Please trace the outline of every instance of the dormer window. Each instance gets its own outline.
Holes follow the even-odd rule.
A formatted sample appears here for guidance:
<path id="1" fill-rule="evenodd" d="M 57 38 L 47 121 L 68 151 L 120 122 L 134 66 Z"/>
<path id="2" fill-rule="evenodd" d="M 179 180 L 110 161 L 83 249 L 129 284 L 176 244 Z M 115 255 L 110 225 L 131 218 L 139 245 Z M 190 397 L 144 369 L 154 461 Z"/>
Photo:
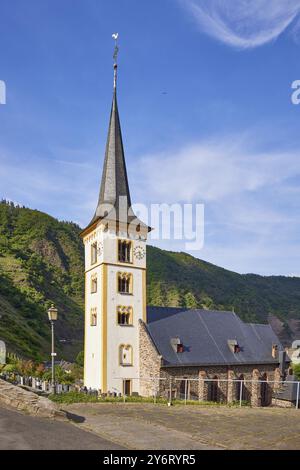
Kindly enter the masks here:
<path id="1" fill-rule="evenodd" d="M 228 340 L 228 345 L 231 351 L 235 354 L 239 353 L 241 350 L 241 348 L 236 339 L 232 340 Z"/>
<path id="2" fill-rule="evenodd" d="M 179 337 L 175 337 L 177 338 L 171 338 L 171 345 L 173 349 L 177 354 L 179 353 L 183 353 L 184 351 L 184 346 L 182 342 Z"/>
<path id="3" fill-rule="evenodd" d="M 131 263 L 132 259 L 131 261 L 132 255 L 131 256 L 132 249 L 132 245 L 131 241 L 125 240 L 119 240 L 118 243 L 118 258 L 119 262 L 127 263 Z"/>

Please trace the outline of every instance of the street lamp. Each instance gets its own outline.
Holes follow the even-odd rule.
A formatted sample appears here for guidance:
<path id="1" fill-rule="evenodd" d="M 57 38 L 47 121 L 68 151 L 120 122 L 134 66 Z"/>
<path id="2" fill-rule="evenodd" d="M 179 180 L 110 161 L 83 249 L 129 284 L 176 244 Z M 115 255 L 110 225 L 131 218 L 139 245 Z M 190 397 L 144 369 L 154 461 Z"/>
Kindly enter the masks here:
<path id="1" fill-rule="evenodd" d="M 52 377 L 51 384 L 52 394 L 55 394 L 55 367 L 54 362 L 56 354 L 54 351 L 54 323 L 57 319 L 58 315 L 58 311 L 55 307 L 53 303 L 52 305 L 48 310 L 48 317 L 51 324 L 52 342 L 51 356 L 52 368 Z"/>

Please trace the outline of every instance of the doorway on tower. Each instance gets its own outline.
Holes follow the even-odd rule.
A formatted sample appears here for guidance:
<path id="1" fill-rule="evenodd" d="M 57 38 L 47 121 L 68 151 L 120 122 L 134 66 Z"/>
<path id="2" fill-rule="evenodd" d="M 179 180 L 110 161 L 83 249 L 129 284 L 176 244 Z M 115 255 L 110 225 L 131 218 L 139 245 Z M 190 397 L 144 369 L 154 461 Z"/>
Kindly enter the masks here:
<path id="1" fill-rule="evenodd" d="M 131 388 L 132 388 L 131 384 L 131 380 L 129 379 L 124 379 L 123 382 L 123 395 L 128 396 L 132 395 L 131 394 Z"/>

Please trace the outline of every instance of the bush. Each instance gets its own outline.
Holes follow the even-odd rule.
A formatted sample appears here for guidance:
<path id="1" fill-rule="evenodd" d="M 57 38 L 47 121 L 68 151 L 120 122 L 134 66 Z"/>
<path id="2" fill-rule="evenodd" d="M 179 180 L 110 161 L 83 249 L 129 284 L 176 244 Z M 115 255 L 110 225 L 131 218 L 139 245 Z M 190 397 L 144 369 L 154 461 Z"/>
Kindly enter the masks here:
<path id="1" fill-rule="evenodd" d="M 124 397 L 99 397 L 80 392 L 68 392 L 60 394 L 53 395 L 49 395 L 49 399 L 57 403 L 71 404 L 74 403 L 124 403 Z M 154 398 L 152 397 L 128 396 L 125 401 L 127 403 L 154 403 Z M 223 406 L 227 403 L 221 403 L 206 401 L 191 400 L 187 400 L 186 405 L 216 406 Z M 155 402 L 158 404 L 168 404 L 168 399 L 164 398 L 158 397 Z M 172 403 L 174 405 L 184 405 L 185 402 L 182 400 L 173 400 Z M 242 404 L 244 407 L 246 403 L 243 402 Z"/>
<path id="2" fill-rule="evenodd" d="M 19 372 L 19 371 L 16 364 L 10 363 L 12 364 L 6 364 L 2 370 L 2 372 L 11 373 L 15 373 Z"/>
<path id="3" fill-rule="evenodd" d="M 295 364 L 291 367 L 293 367 L 293 372 L 299 381 L 300 379 L 300 364 Z"/>
<path id="4" fill-rule="evenodd" d="M 57 395 L 50 394 L 48 398 L 54 402 L 59 403 L 63 403 L 67 404 L 78 403 L 98 402 L 98 398 L 97 396 L 89 395 L 84 393 L 76 392 L 67 392 L 69 393 L 55 394 Z"/>
<path id="5" fill-rule="evenodd" d="M 55 379 L 57 383 L 68 385 L 73 384 L 75 380 L 74 376 L 71 373 L 67 373 L 61 366 L 55 366 Z M 49 369 L 42 376 L 44 380 L 50 381 L 52 377 L 52 373 L 51 369 Z"/>

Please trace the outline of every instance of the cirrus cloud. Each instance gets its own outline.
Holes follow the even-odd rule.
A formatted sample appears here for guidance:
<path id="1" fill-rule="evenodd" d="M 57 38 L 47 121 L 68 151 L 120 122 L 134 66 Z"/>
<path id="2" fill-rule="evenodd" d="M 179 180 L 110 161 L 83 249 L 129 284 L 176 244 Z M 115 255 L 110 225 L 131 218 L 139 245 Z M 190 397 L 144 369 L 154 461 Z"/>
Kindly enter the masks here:
<path id="1" fill-rule="evenodd" d="M 182 5 L 193 15 L 201 30 L 212 37 L 228 45 L 241 49 L 254 48 L 265 44 L 275 40 L 296 20 L 300 13 L 300 0 L 193 0 L 179 0 Z M 299 28 L 299 21 L 294 27 L 294 37 L 295 35 L 295 30 Z"/>

